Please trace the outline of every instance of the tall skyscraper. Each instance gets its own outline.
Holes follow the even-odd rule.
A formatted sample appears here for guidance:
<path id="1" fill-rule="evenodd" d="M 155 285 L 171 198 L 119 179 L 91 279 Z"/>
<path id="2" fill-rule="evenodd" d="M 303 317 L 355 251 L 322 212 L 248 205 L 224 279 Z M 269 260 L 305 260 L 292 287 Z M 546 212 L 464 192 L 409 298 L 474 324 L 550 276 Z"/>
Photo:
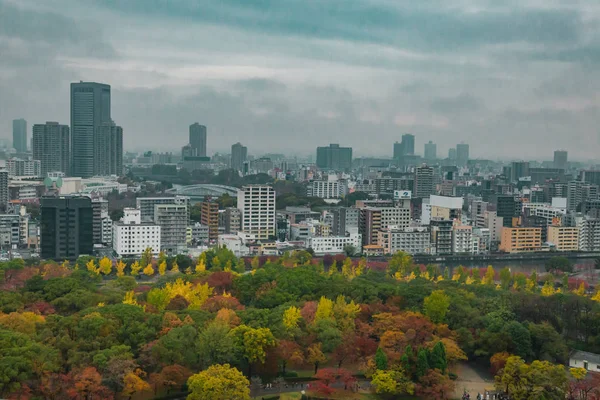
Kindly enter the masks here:
<path id="1" fill-rule="evenodd" d="M 530 176 L 529 171 L 529 162 L 525 161 L 521 161 L 517 162 L 512 162 L 511 167 L 511 180 L 512 182 L 516 182 L 521 178 L 525 177 Z"/>
<path id="2" fill-rule="evenodd" d="M 95 137 L 95 155 L 94 159 L 95 165 L 95 175 L 100 175 L 104 176 L 113 175 L 121 176 L 123 173 L 123 129 L 112 121 L 101 124 Z"/>
<path id="3" fill-rule="evenodd" d="M 244 163 L 247 159 L 247 147 L 244 146 L 239 142 L 231 146 L 231 169 L 238 171 L 242 171 Z"/>
<path id="4" fill-rule="evenodd" d="M 434 187 L 434 168 L 425 165 L 415 168 L 415 170 L 413 196 L 417 198 L 427 198 L 431 196 L 435 192 Z"/>
<path id="5" fill-rule="evenodd" d="M 348 147 L 340 147 L 339 144 L 331 144 L 327 147 L 317 147 L 317 168 L 329 170 L 347 170 L 351 168 L 352 164 L 352 148 Z"/>
<path id="6" fill-rule="evenodd" d="M 43 197 L 41 201 L 41 258 L 48 259 L 62 260 L 67 259 L 72 260 L 76 259 L 81 255 L 87 254 L 91 255 L 93 251 L 93 214 L 91 201 L 90 197 Z"/>
<path id="7" fill-rule="evenodd" d="M 111 117 L 111 87 L 105 84 L 90 82 L 81 82 L 77 83 L 71 83 L 71 135 L 72 143 L 71 147 L 72 155 L 72 164 L 71 175 L 85 178 L 95 176 L 97 164 L 94 159 L 96 155 L 96 137 L 99 133 L 100 129 L 103 124 L 112 122 Z"/>
<path id="8" fill-rule="evenodd" d="M 22 119 L 14 119 L 13 122 L 13 146 L 18 153 L 23 153 L 27 151 L 27 124 L 26 120 Z"/>
<path id="9" fill-rule="evenodd" d="M 401 141 L 402 149 L 402 155 L 412 155 L 414 154 L 415 142 L 415 136 L 411 134 L 405 134 L 403 135 L 402 136 L 402 143 Z"/>
<path id="10" fill-rule="evenodd" d="M 396 159 L 401 159 L 403 154 L 403 150 L 402 143 L 396 141 L 393 146 L 393 159 L 398 160 Z"/>
<path id="11" fill-rule="evenodd" d="M 435 160 L 437 157 L 437 148 L 436 144 L 431 141 L 430 141 L 424 145 L 424 158 L 427 160 Z"/>
<path id="12" fill-rule="evenodd" d="M 469 145 L 467 144 L 457 144 L 456 149 L 456 160 L 458 165 L 461 166 L 466 166 L 469 159 Z"/>
<path id="13" fill-rule="evenodd" d="M 564 150 L 557 150 L 555 151 L 554 152 L 554 168 L 567 169 L 568 157 L 568 152 Z"/>
<path id="14" fill-rule="evenodd" d="M 46 178 L 48 172 L 55 172 L 59 171 L 65 173 L 68 177 L 70 174 L 70 134 L 68 125 L 61 125 L 57 122 L 46 122 L 46 124 L 35 124 L 33 127 L 33 138 L 32 143 L 33 159 L 41 161 L 41 175 Z"/>
<path id="15" fill-rule="evenodd" d="M 206 157 L 207 151 L 207 127 L 196 122 L 189 126 L 189 144 L 191 145 L 194 156 L 202 157 Z"/>
<path id="16" fill-rule="evenodd" d="M 275 225 L 275 192 L 272 186 L 265 185 L 248 185 L 243 187 L 238 191 L 237 200 L 237 207 L 241 210 L 242 226 L 242 231 L 246 233 L 256 235 L 257 240 L 268 239 L 276 236 Z"/>
<path id="17" fill-rule="evenodd" d="M 6 210 L 8 205 L 9 199 L 9 190 L 8 186 L 9 182 L 9 173 L 7 169 L 0 169 L 0 209 Z"/>

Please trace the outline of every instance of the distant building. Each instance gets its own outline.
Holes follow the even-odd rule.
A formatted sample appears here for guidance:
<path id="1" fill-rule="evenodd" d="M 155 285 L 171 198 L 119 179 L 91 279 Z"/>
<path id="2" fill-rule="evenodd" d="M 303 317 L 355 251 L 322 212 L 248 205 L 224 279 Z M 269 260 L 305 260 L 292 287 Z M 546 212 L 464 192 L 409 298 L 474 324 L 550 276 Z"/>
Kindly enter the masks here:
<path id="1" fill-rule="evenodd" d="M 362 236 L 363 245 L 378 244 L 378 232 L 391 226 L 395 226 L 401 229 L 407 228 L 410 223 L 410 208 L 392 207 L 365 207 L 360 209 L 359 220 L 359 232 Z"/>
<path id="2" fill-rule="evenodd" d="M 207 127 L 196 122 L 189 126 L 189 143 L 192 150 L 193 156 L 206 157 L 207 155 Z"/>
<path id="3" fill-rule="evenodd" d="M 520 161 L 518 162 L 512 162 L 511 167 L 511 175 L 510 180 L 513 182 L 517 182 L 521 178 L 525 177 L 530 176 L 529 169 L 529 162 L 527 161 Z"/>
<path id="4" fill-rule="evenodd" d="M 41 173 L 45 178 L 49 172 L 54 172 L 59 171 L 69 176 L 71 171 L 70 166 L 71 161 L 70 142 L 70 131 L 68 125 L 62 125 L 57 122 L 47 122 L 44 124 L 37 124 L 33 126 L 32 150 L 34 160 L 39 160 L 41 164 Z"/>
<path id="5" fill-rule="evenodd" d="M 597 373 L 600 369 L 600 355 L 583 351 L 575 350 L 570 354 L 569 361 L 569 368 L 583 368 L 587 371 Z"/>
<path id="6" fill-rule="evenodd" d="M 93 214 L 91 201 L 90 197 L 42 197 L 41 202 L 41 258 L 46 259 L 65 260 L 75 260 L 81 255 L 91 255 L 93 251 Z"/>
<path id="7" fill-rule="evenodd" d="M 450 148 L 448 151 L 448 159 L 451 160 L 456 160 L 457 158 L 457 153 L 456 148 Z"/>
<path id="8" fill-rule="evenodd" d="M 343 254 L 346 246 L 354 246 L 356 253 L 360 253 L 362 249 L 361 237 L 359 233 L 354 233 L 347 236 L 309 237 L 307 241 L 307 246 L 313 250 L 316 255 L 333 254 Z"/>
<path id="9" fill-rule="evenodd" d="M 343 197 L 348 194 L 348 185 L 346 180 L 337 179 L 337 177 L 330 177 L 326 180 L 313 181 L 308 184 L 307 189 L 307 195 L 310 197 L 316 197 L 326 199 L 338 199 Z"/>
<path id="10" fill-rule="evenodd" d="M 272 186 L 264 185 L 248 185 L 243 187 L 238 191 L 237 202 L 237 207 L 241 210 L 242 226 L 242 231 L 248 234 L 255 235 L 257 239 L 268 239 L 276 236 L 275 224 L 275 192 Z"/>
<path id="11" fill-rule="evenodd" d="M 119 176 L 123 175 L 123 129 L 112 121 L 103 123 L 99 127 L 95 139 L 94 151 L 95 151 L 94 161 L 95 165 L 95 175 L 102 176 L 114 175 Z"/>
<path id="12" fill-rule="evenodd" d="M 400 251 L 415 255 L 418 254 L 429 254 L 431 249 L 430 235 L 429 228 L 424 226 L 414 227 L 409 227 L 401 229 L 395 226 L 391 226 L 386 229 L 380 230 L 378 233 L 378 244 L 382 246 L 384 249 L 385 254 L 394 254 Z"/>
<path id="13" fill-rule="evenodd" d="M 71 83 L 71 143 L 72 165 L 71 175 L 86 178 L 96 175 L 96 146 L 98 142 L 97 138 L 100 133 L 101 126 L 105 123 L 111 123 L 111 86 L 105 84 L 90 82 Z"/>
<path id="14" fill-rule="evenodd" d="M 424 145 L 424 156 L 425 160 L 430 161 L 436 160 L 437 156 L 437 148 L 436 144 L 431 141 L 430 141 Z"/>
<path id="15" fill-rule="evenodd" d="M 566 170 L 568 165 L 568 152 L 564 150 L 557 150 L 555 151 L 554 152 L 554 159 L 553 164 L 554 168 L 558 168 L 561 169 Z"/>
<path id="16" fill-rule="evenodd" d="M 6 210 L 10 198 L 9 195 L 9 175 L 8 170 L 4 169 L 0 169 L 0 208 Z"/>
<path id="17" fill-rule="evenodd" d="M 93 242 L 95 245 L 104 244 L 103 239 L 103 219 L 108 213 L 108 201 L 103 199 L 98 198 L 92 200 L 93 220 Z"/>
<path id="18" fill-rule="evenodd" d="M 247 147 L 244 146 L 239 142 L 231 146 L 231 168 L 237 171 L 243 171 L 244 164 L 247 160 Z"/>
<path id="19" fill-rule="evenodd" d="M 225 234 L 237 234 L 241 229 L 241 213 L 239 209 L 233 207 L 229 207 L 219 212 L 219 228 L 223 228 Z"/>
<path id="20" fill-rule="evenodd" d="M 453 234 L 453 220 L 432 219 L 430 222 L 432 253 L 439 255 L 450 255 L 453 251 L 453 244 L 452 240 Z"/>
<path id="21" fill-rule="evenodd" d="M 584 202 L 590 199 L 598 199 L 599 191 L 599 186 L 596 184 L 592 184 L 588 183 L 579 180 L 575 181 L 568 181 L 567 192 L 567 209 L 571 212 L 576 211 L 579 206 Z"/>
<path id="22" fill-rule="evenodd" d="M 17 158 L 12 158 L 6 161 L 6 165 L 10 176 L 27 177 L 42 177 L 41 166 L 41 162 L 38 160 L 25 160 Z"/>
<path id="23" fill-rule="evenodd" d="M 27 124 L 26 120 L 22 119 L 14 119 L 13 122 L 13 148 L 19 153 L 23 153 L 27 152 Z"/>
<path id="24" fill-rule="evenodd" d="M 542 228 L 536 227 L 505 227 L 502 229 L 501 240 L 499 250 L 509 253 L 528 252 L 540 251 L 542 243 L 541 236 L 542 238 Z"/>
<path id="25" fill-rule="evenodd" d="M 548 242 L 549 242 L 555 245 L 557 251 L 579 251 L 579 228 L 575 227 L 555 226 L 548 226 L 547 230 L 548 230 L 547 236 Z"/>
<path id="26" fill-rule="evenodd" d="M 140 210 L 125 207 L 123 219 L 113 224 L 112 241 L 114 251 L 121 257 L 140 257 L 147 248 L 151 248 L 154 255 L 158 255 L 161 248 L 161 227 L 153 223 L 142 223 Z"/>
<path id="27" fill-rule="evenodd" d="M 452 235 L 452 250 L 454 254 L 473 253 L 478 253 L 478 242 L 474 240 L 473 235 L 473 231 L 472 226 L 466 225 L 455 224 L 453 228 Z"/>
<path id="28" fill-rule="evenodd" d="M 166 204 L 185 205 L 189 207 L 190 203 L 190 198 L 185 196 L 176 196 L 172 197 L 138 197 L 136 200 L 136 208 L 140 210 L 141 214 L 141 220 L 144 222 L 154 222 L 155 210 L 155 205 L 160 204 Z"/>
<path id="29" fill-rule="evenodd" d="M 324 170 L 349 170 L 352 166 L 352 148 L 348 147 L 340 147 L 339 144 L 331 144 L 327 147 L 317 147 L 317 167 Z"/>
<path id="30" fill-rule="evenodd" d="M 207 199 L 201 203 L 201 224 L 209 228 L 209 241 L 213 241 L 216 243 L 219 233 L 219 206 L 217 202 Z"/>
<path id="31" fill-rule="evenodd" d="M 433 168 L 423 165 L 423 166 L 415 168 L 414 179 L 414 183 L 413 196 L 419 198 L 425 198 L 430 196 L 435 193 L 434 176 L 434 172 Z"/>
<path id="32" fill-rule="evenodd" d="M 187 205 L 171 204 L 156 204 L 154 214 L 154 223 L 160 226 L 161 230 L 161 250 L 170 255 L 175 255 L 183 253 L 186 248 L 187 238 L 187 230 L 189 218 L 188 209 Z"/>
<path id="33" fill-rule="evenodd" d="M 466 166 L 469 159 L 469 145 L 467 144 L 457 144 L 456 149 L 456 159 L 457 165 L 462 166 Z"/>

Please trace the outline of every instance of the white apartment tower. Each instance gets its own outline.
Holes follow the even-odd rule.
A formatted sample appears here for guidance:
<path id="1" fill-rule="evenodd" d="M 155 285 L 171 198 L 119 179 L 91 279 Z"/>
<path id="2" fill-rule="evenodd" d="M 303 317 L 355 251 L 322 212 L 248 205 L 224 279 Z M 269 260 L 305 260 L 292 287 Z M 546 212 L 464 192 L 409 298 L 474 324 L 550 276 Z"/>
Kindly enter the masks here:
<path id="1" fill-rule="evenodd" d="M 242 224 L 242 231 L 249 234 L 255 235 L 257 239 L 267 239 L 276 235 L 275 226 L 275 191 L 271 186 L 265 185 L 250 185 L 242 187 L 238 192 L 238 200 L 237 205 L 241 212 Z"/>

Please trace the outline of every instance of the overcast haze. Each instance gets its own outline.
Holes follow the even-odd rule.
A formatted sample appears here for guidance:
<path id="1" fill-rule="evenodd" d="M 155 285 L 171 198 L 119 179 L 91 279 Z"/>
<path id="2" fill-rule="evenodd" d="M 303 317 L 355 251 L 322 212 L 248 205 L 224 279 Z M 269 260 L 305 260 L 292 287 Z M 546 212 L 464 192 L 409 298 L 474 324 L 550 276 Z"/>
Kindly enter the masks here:
<path id="1" fill-rule="evenodd" d="M 600 63 L 600 3 L 596 0 L 419 1 L 389 0 L 126 0 L 0 0 L 0 135 L 11 137 L 12 119 L 24 117 L 31 136 L 31 125 L 53 119 L 69 125 L 69 83 L 81 80 L 107 83 L 112 86 L 112 117 L 124 130 L 125 149 L 175 150 L 186 144 L 188 126 L 195 121 L 208 126 L 208 153 L 227 149 L 238 140 L 249 147 L 249 153 L 281 152 L 314 155 L 315 147 L 333 142 L 354 147 L 354 155 L 392 155 L 392 145 L 404 133 L 416 134 L 416 152 L 422 155 L 424 142 L 431 140 L 438 144 L 438 156 L 446 156 L 448 147 L 463 142 L 471 144 L 471 157 L 551 159 L 553 149 L 566 148 L 571 159 L 596 159 L 599 147 Z"/>

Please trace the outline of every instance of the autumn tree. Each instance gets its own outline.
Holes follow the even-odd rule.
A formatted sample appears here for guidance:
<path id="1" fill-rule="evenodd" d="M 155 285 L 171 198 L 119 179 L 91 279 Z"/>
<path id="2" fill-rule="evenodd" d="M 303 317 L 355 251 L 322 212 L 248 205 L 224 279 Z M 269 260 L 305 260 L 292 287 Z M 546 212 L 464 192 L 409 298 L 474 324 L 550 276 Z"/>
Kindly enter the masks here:
<path id="1" fill-rule="evenodd" d="M 445 294 L 443 290 L 437 290 L 432 292 L 430 296 L 425 297 L 424 302 L 424 312 L 432 321 L 436 323 L 440 323 L 444 321 L 448 312 L 450 304 L 450 298 Z"/>
<path id="2" fill-rule="evenodd" d="M 137 261 L 133 262 L 130 267 L 131 271 L 131 276 L 137 277 L 138 276 L 140 271 L 142 268 L 139 262 Z"/>
<path id="3" fill-rule="evenodd" d="M 117 277 L 121 277 L 125 275 L 125 271 L 126 265 L 122 260 L 119 260 L 116 265 L 116 269 L 117 271 L 116 273 Z"/>
<path id="4" fill-rule="evenodd" d="M 432 369 L 419 379 L 419 382 L 416 386 L 416 394 L 424 399 L 441 400 L 449 399 L 452 395 L 455 389 L 455 384 L 449 377 L 441 373 L 439 370 Z"/>
<path id="5" fill-rule="evenodd" d="M 139 376 L 140 372 L 137 373 L 132 371 L 125 375 L 123 383 L 123 389 L 121 393 L 125 398 L 130 399 L 135 395 L 152 390 L 149 384 Z"/>
<path id="6" fill-rule="evenodd" d="M 158 267 L 158 271 L 160 276 L 164 276 L 166 272 L 167 268 L 167 264 L 166 260 L 161 262 L 160 262 Z"/>
<path id="7" fill-rule="evenodd" d="M 186 400 L 250 400 L 250 391 L 249 387 L 250 383 L 246 377 L 238 370 L 232 367 L 228 364 L 221 365 L 216 363 L 203 371 L 190 377 L 187 382 L 190 393 Z"/>
<path id="8" fill-rule="evenodd" d="M 415 386 L 411 380 L 401 368 L 396 368 L 398 369 L 386 370 L 379 369 L 371 376 L 371 385 L 375 388 L 375 392 L 378 394 L 394 396 L 405 395 L 410 395 L 414 394 Z"/>
<path id="9" fill-rule="evenodd" d="M 282 322 L 286 330 L 291 333 L 298 329 L 298 325 L 301 317 L 300 309 L 294 306 L 292 306 L 285 310 L 283 314 L 283 318 Z"/>
<path id="10" fill-rule="evenodd" d="M 321 343 L 315 343 L 310 346 L 307 351 L 306 362 L 310 364 L 314 365 L 314 370 L 316 375 L 320 364 L 327 362 L 327 358 L 321 349 Z"/>
<path id="11" fill-rule="evenodd" d="M 153 276 L 155 272 L 154 269 L 151 264 L 149 264 L 143 269 L 143 273 L 147 276 Z"/>
<path id="12" fill-rule="evenodd" d="M 234 342 L 234 347 L 236 351 L 248 364 L 249 372 L 248 376 L 252 376 L 251 372 L 253 363 L 258 362 L 262 364 L 265 362 L 268 349 L 274 347 L 276 343 L 274 336 L 269 328 L 254 328 L 244 325 L 240 325 L 230 331 L 229 335 L 231 336 Z"/>
<path id="13" fill-rule="evenodd" d="M 145 266 L 146 266 L 152 263 L 153 257 L 152 248 L 149 247 L 145 249 L 141 257 L 140 261 L 140 265 Z"/>
<path id="14" fill-rule="evenodd" d="M 321 320 L 333 320 L 334 317 L 333 312 L 333 308 L 334 304 L 333 301 L 323 296 L 319 300 L 316 311 L 314 319 L 314 324 Z"/>
<path id="15" fill-rule="evenodd" d="M 519 356 L 511 356 L 507 360 L 503 369 L 495 376 L 497 390 L 504 390 L 512 399 L 519 400 L 526 400 L 535 398 L 556 399 L 564 399 L 567 391 L 568 384 L 568 380 L 565 368 L 561 365 L 555 365 L 547 361 L 534 360 L 531 364 L 527 364 Z"/>
<path id="16" fill-rule="evenodd" d="M 277 354 L 280 360 L 281 366 L 281 370 L 284 377 L 286 373 L 286 368 L 289 363 L 296 365 L 301 365 L 304 361 L 304 356 L 301 348 L 296 342 L 288 340 L 279 340 L 277 346 Z"/>

